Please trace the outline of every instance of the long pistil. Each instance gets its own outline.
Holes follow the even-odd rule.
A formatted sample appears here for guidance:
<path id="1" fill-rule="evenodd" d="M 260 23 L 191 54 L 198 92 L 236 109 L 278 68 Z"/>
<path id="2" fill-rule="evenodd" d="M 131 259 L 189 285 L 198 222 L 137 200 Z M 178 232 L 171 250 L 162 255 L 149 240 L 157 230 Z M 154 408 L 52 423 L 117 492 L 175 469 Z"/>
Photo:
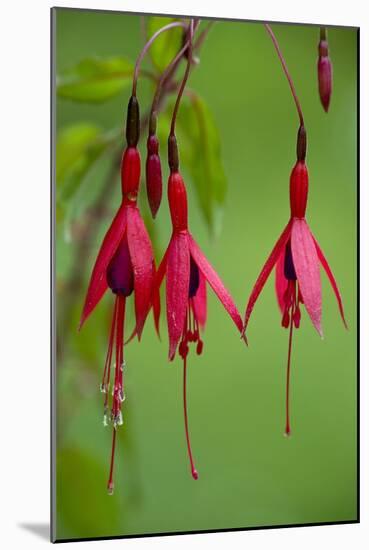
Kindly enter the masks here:
<path id="1" fill-rule="evenodd" d="M 290 436 L 291 431 L 290 428 L 290 409 L 289 405 L 290 383 L 290 374 L 291 362 L 292 342 L 294 322 L 293 320 L 294 310 L 294 304 L 292 307 L 290 323 L 289 337 L 288 350 L 287 368 L 286 383 L 286 419 L 285 434 L 287 437 Z"/>
<path id="2" fill-rule="evenodd" d="M 189 431 L 188 423 L 187 402 L 187 354 L 183 358 L 183 399 L 184 413 L 185 431 L 187 446 L 188 454 L 190 462 L 191 468 L 191 472 L 193 479 L 198 480 L 198 473 L 195 467 L 192 453 L 191 446 Z"/>
<path id="3" fill-rule="evenodd" d="M 112 446 L 111 456 L 110 469 L 108 484 L 107 486 L 109 495 L 113 495 L 114 491 L 113 471 L 114 469 L 115 448 L 116 440 L 116 430 L 114 427 L 113 431 Z"/>

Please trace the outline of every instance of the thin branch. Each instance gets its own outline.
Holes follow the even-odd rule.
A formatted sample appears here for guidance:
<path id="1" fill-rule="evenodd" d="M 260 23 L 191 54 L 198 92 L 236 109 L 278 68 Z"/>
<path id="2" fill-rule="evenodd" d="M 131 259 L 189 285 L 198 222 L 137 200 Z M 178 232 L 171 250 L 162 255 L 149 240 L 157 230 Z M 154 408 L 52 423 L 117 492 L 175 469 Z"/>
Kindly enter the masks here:
<path id="1" fill-rule="evenodd" d="M 183 92 L 187 82 L 191 66 L 192 60 L 192 45 L 194 29 L 194 21 L 195 20 L 191 19 L 190 24 L 189 34 L 188 59 L 186 68 L 184 76 L 178 93 L 175 105 L 173 112 L 171 124 L 170 135 L 173 136 L 175 135 L 175 125 L 178 111 Z"/>
<path id="2" fill-rule="evenodd" d="M 136 61 L 134 72 L 132 88 L 132 96 L 136 95 L 137 86 L 137 82 L 141 64 L 144 57 L 152 44 L 162 33 L 172 29 L 178 27 L 186 28 L 186 24 L 182 22 L 177 22 L 175 21 L 161 28 L 155 33 L 152 36 L 145 45 L 142 50 Z"/>
<path id="3" fill-rule="evenodd" d="M 282 65 L 284 71 L 288 81 L 297 109 L 300 122 L 300 126 L 304 126 L 304 122 L 303 115 L 300 103 L 298 99 L 296 91 L 291 77 L 288 70 L 285 60 L 281 51 L 277 40 L 269 24 L 265 24 L 265 27 L 270 36 L 275 48 Z"/>

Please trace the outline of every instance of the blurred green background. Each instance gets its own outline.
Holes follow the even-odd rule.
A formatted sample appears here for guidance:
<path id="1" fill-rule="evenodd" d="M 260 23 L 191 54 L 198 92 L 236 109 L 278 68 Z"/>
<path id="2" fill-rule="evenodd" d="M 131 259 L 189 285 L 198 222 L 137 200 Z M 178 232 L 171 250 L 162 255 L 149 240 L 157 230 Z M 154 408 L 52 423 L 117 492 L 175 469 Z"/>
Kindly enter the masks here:
<path id="1" fill-rule="evenodd" d="M 112 84 L 112 99 L 97 103 L 71 100 L 61 85 L 73 81 L 72 68 L 85 58 L 122 56 L 133 63 L 143 45 L 144 25 L 139 15 L 56 9 L 56 72 L 62 76 L 57 104 L 57 223 L 56 246 L 57 304 L 57 373 L 56 534 L 58 539 L 354 520 L 357 516 L 356 495 L 356 278 L 357 30 L 346 28 L 329 28 L 329 42 L 334 71 L 334 86 L 329 115 L 324 114 L 317 91 L 316 63 L 319 28 L 313 26 L 273 25 L 302 103 L 307 128 L 310 189 L 307 218 L 332 267 L 343 296 L 349 328 L 344 330 L 331 287 L 322 273 L 324 341 L 319 339 L 304 310 L 300 330 L 295 332 L 291 379 L 292 438 L 283 438 L 287 333 L 282 327 L 271 277 L 255 308 L 248 330 L 249 348 L 241 344 L 234 326 L 210 290 L 203 356 L 190 352 L 188 391 L 190 427 L 199 480 L 193 482 L 188 467 L 183 424 L 180 359 L 169 364 L 164 301 L 161 324 L 162 342 L 157 341 L 150 315 L 141 345 L 135 341 L 127 347 L 127 399 L 124 404 L 124 426 L 118 430 L 114 496 L 108 496 L 106 489 L 111 443 L 111 429 L 102 427 L 103 407 L 99 387 L 104 363 L 113 299 L 108 293 L 79 334 L 77 328 L 90 271 L 103 236 L 119 203 L 120 187 L 118 178 L 112 175 L 113 148 L 123 148 L 123 133 L 130 78 Z M 212 132 L 219 133 L 221 151 L 218 155 L 217 133 L 210 139 L 217 158 L 200 172 L 206 151 L 186 98 L 180 111 L 182 169 L 188 183 L 190 229 L 235 298 L 242 316 L 252 285 L 289 216 L 288 177 L 294 162 L 298 120 L 288 85 L 267 32 L 260 23 L 219 21 L 212 27 L 199 54 L 200 62 L 191 75 L 188 86 L 202 97 Z M 170 222 L 165 192 L 156 223 L 149 225 L 159 260 L 170 238 Z M 149 79 L 141 79 L 138 90 L 142 114 L 149 108 L 153 90 Z M 220 182 L 221 193 L 211 198 L 212 183 L 202 176 L 209 173 Z M 147 201 L 142 180 L 140 204 L 147 221 Z M 161 157 L 167 181 L 166 142 L 161 142 Z M 203 200 L 208 188 L 211 205 L 207 213 Z M 149 56 L 143 67 L 155 71 Z M 158 121 L 164 134 L 166 114 Z M 155 62 L 165 61 L 166 48 Z M 128 316 L 128 326 L 132 328 L 132 309 Z M 228 187 L 225 195 L 222 165 Z"/>

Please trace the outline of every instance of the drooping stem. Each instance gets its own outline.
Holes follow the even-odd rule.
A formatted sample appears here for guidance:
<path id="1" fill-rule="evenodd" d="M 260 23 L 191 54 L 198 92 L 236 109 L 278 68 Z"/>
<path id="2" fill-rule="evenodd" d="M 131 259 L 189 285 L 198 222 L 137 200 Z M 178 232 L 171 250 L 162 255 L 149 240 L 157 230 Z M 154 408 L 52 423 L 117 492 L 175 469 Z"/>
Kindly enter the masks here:
<path id="1" fill-rule="evenodd" d="M 291 432 L 290 427 L 290 409 L 289 405 L 290 383 L 290 372 L 291 362 L 292 342 L 294 321 L 293 319 L 295 307 L 293 304 L 291 312 L 290 325 L 289 335 L 288 352 L 287 364 L 286 385 L 286 418 L 285 435 L 289 437 Z"/>
<path id="2" fill-rule="evenodd" d="M 156 90 L 152 104 L 150 115 L 150 121 L 151 121 L 157 110 L 160 97 L 162 89 L 164 84 L 175 69 L 178 63 L 188 48 L 189 46 L 189 41 L 187 41 L 180 51 L 177 54 L 170 63 L 162 74 L 158 82 Z"/>
<path id="3" fill-rule="evenodd" d="M 143 48 L 136 61 L 133 78 L 132 89 L 132 96 L 136 96 L 137 84 L 138 77 L 142 61 L 153 42 L 159 37 L 162 33 L 177 27 L 181 27 L 186 28 L 186 24 L 178 21 L 173 22 L 168 24 L 156 31 L 147 42 Z"/>
<path id="4" fill-rule="evenodd" d="M 194 29 L 194 21 L 192 18 L 190 22 L 189 33 L 188 58 L 185 72 L 182 81 L 177 97 L 172 116 L 171 127 L 170 132 L 170 136 L 175 136 L 175 128 L 176 120 L 180 103 L 188 78 L 191 66 L 192 60 L 192 44 Z"/>
<path id="5" fill-rule="evenodd" d="M 320 40 L 325 41 L 327 40 L 327 31 L 326 27 L 320 27 Z"/>
<path id="6" fill-rule="evenodd" d="M 214 21 L 211 21 L 207 26 L 200 34 L 196 41 L 194 42 L 193 47 L 193 51 L 197 50 L 201 47 L 207 36 L 210 30 L 214 24 Z"/>
<path id="7" fill-rule="evenodd" d="M 265 24 L 265 28 L 270 36 L 279 58 L 281 62 L 284 72 L 286 76 L 294 99 L 298 114 L 300 122 L 300 126 L 304 126 L 304 120 L 302 111 L 300 103 L 291 77 L 287 67 L 286 62 L 284 58 L 280 48 L 277 40 L 269 24 Z"/>
<path id="8" fill-rule="evenodd" d="M 187 403 L 187 354 L 183 358 L 183 398 L 184 414 L 185 430 L 187 447 L 191 468 L 191 472 L 193 479 L 198 480 L 198 473 L 195 467 L 192 454 L 191 447 L 188 424 Z"/>

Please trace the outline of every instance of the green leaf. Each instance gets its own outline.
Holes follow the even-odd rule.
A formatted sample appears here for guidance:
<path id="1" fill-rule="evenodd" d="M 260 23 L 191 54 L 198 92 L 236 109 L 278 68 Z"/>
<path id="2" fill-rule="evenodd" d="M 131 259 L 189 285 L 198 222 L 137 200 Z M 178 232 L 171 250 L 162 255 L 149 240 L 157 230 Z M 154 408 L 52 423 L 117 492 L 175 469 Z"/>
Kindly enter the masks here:
<path id="1" fill-rule="evenodd" d="M 95 142 L 101 131 L 97 126 L 87 123 L 82 123 L 71 126 L 62 129 L 57 138 L 56 151 L 56 177 L 58 185 L 62 184 L 69 171 L 74 168 L 81 156 L 85 156 L 89 146 Z"/>
<path id="2" fill-rule="evenodd" d="M 150 54 L 154 65 L 159 71 L 163 71 L 176 55 L 181 48 L 183 40 L 183 27 L 176 27 L 164 32 L 154 41 L 150 48 Z M 158 30 L 168 24 L 178 20 L 178 19 L 166 17 L 148 17 L 147 32 L 149 38 Z"/>
<path id="3" fill-rule="evenodd" d="M 192 93 L 189 100 L 183 102 L 180 109 L 177 125 L 178 129 L 178 138 L 183 163 L 188 170 L 193 181 L 201 210 L 211 232 L 218 232 L 221 212 L 226 196 L 227 184 L 221 157 L 220 135 L 213 116 L 203 99 Z"/>
<path id="4" fill-rule="evenodd" d="M 64 128 L 58 135 L 56 147 L 56 169 L 57 199 L 60 207 L 60 202 L 65 202 L 71 197 L 78 187 L 82 179 L 95 161 L 117 138 L 117 132 L 104 132 L 98 127 L 89 123 L 80 123 Z"/>
<path id="5" fill-rule="evenodd" d="M 119 94 L 123 89 L 131 84 L 134 68 L 131 62 L 123 57 L 115 57 L 106 59 L 94 58 L 87 58 L 78 63 L 76 66 L 60 74 L 57 79 L 57 96 L 75 101 L 96 103 L 106 101 Z"/>
<path id="6" fill-rule="evenodd" d="M 105 536 L 116 534 L 124 525 L 124 521 L 120 516 L 116 498 L 108 496 L 106 487 L 107 485 L 108 465 L 103 465 L 96 461 L 93 456 L 88 455 L 74 448 L 69 447 L 58 452 L 57 459 L 57 485 L 56 489 L 57 505 L 57 517 L 63 521 L 64 527 L 63 532 L 57 531 L 57 538 L 68 538 Z"/>

